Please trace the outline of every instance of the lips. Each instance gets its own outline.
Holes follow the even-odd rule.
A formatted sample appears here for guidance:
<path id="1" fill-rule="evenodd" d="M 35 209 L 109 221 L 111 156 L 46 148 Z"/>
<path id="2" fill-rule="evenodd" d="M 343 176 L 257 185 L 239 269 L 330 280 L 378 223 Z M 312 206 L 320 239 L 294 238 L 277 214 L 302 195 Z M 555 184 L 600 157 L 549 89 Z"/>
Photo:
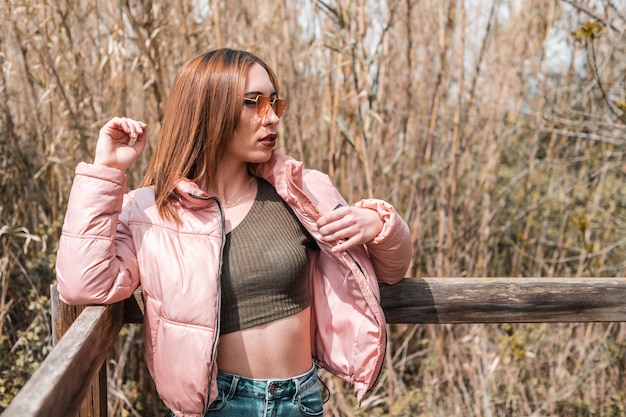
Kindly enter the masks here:
<path id="1" fill-rule="evenodd" d="M 265 146 L 274 146 L 276 139 L 277 135 L 275 134 L 270 134 L 259 140 L 259 142 Z"/>

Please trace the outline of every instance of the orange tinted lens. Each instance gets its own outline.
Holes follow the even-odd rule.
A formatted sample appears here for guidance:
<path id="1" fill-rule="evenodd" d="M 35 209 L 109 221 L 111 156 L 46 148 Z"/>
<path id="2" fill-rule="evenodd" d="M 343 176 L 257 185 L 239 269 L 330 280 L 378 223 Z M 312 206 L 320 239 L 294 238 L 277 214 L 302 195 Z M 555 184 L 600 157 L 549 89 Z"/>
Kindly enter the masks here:
<path id="1" fill-rule="evenodd" d="M 258 95 L 256 99 L 257 100 L 256 105 L 257 114 L 260 118 L 264 117 L 268 110 L 270 103 L 270 98 L 266 96 L 262 95 Z"/>
<path id="2" fill-rule="evenodd" d="M 272 106 L 275 113 L 279 118 L 283 115 L 286 108 L 287 104 L 285 99 L 280 99 L 276 98 L 278 99 L 274 99 L 274 102 Z"/>

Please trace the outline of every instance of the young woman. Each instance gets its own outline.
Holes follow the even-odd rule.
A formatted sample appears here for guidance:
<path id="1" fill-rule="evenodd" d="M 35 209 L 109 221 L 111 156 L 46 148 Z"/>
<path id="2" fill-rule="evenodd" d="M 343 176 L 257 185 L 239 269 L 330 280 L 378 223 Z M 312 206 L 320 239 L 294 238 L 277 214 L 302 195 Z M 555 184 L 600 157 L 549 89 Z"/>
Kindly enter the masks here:
<path id="1" fill-rule="evenodd" d="M 128 298 L 140 284 L 144 300 L 146 360 L 160 396 L 176 416 L 264 416 L 321 415 L 324 411 L 315 367 L 321 366 L 354 385 L 359 401 L 374 384 L 382 366 L 386 344 L 385 319 L 379 304 L 378 280 L 391 283 L 401 280 L 413 255 L 407 225 L 387 202 L 366 199 L 349 206 L 322 172 L 304 169 L 301 163 L 275 151 L 278 124 L 287 104 L 280 96 L 274 72 L 259 58 L 245 51 L 220 49 L 194 57 L 179 70 L 171 91 L 159 141 L 141 188 L 125 193 L 125 171 L 137 160 L 146 142 L 147 124 L 133 119 L 114 117 L 101 128 L 93 164 L 79 163 L 70 197 L 56 264 L 60 297 L 67 303 L 78 304 L 111 303 Z"/>

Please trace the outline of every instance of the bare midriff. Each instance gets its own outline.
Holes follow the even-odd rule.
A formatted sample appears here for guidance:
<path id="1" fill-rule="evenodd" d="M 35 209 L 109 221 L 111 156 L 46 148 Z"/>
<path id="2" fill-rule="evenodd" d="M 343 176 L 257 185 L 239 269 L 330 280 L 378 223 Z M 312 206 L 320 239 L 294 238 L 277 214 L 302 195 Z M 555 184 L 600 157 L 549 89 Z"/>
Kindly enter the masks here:
<path id="1" fill-rule="evenodd" d="M 245 377 L 259 379 L 284 379 L 303 374 L 310 370 L 312 365 L 312 359 L 310 333 L 310 319 L 311 311 L 310 307 L 299 313 L 264 324 L 220 336 L 218 348 L 217 364 L 220 370 Z"/>

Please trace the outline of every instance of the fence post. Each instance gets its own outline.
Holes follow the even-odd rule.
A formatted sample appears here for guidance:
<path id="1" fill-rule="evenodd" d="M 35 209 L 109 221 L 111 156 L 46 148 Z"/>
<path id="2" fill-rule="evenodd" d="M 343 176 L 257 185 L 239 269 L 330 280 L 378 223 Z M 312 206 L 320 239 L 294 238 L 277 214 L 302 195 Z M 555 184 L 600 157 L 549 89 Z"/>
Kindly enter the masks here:
<path id="1" fill-rule="evenodd" d="M 105 360 L 96 378 L 93 379 L 76 417 L 107 417 L 108 413 L 107 404 L 107 385 L 106 360 Z M 59 299 L 56 283 L 53 283 L 50 288 L 51 302 L 51 315 L 52 321 L 53 343 L 55 346 L 83 310 L 85 306 L 73 306 L 66 304 Z"/>

